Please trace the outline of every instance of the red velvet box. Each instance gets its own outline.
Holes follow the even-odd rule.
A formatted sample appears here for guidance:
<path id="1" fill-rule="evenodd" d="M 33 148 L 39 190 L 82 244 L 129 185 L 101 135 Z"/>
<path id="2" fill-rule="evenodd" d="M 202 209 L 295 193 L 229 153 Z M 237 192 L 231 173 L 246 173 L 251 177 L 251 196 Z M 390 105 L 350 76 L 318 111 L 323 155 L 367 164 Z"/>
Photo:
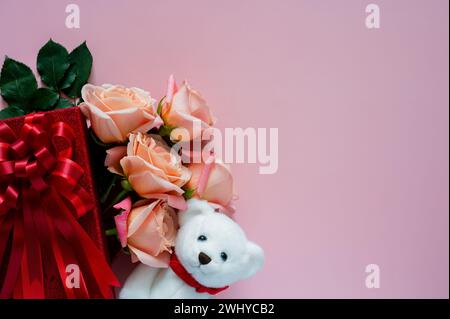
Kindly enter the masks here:
<path id="1" fill-rule="evenodd" d="M 61 122 L 68 124 L 75 135 L 71 159 L 83 169 L 84 173 L 81 178 L 76 184 L 85 190 L 89 200 L 93 205 L 91 209 L 78 219 L 74 218 L 89 237 L 100 252 L 95 259 L 102 259 L 107 260 L 107 251 L 105 245 L 104 231 L 102 227 L 101 217 L 101 213 L 92 175 L 87 140 L 88 136 L 85 118 L 78 107 L 73 107 L 43 113 L 46 121 L 50 126 L 54 123 Z M 47 262 L 48 258 L 42 258 L 43 264 L 43 283 L 45 294 L 45 298 L 67 298 L 67 292 L 63 286 L 63 278 L 58 269 L 57 262 Z M 14 249 L 14 231 L 8 237 L 2 236 L 9 239 L 0 243 L 0 293 L 4 284 L 9 265 L 9 261 L 7 261 Z M 24 125 L 25 116 L 0 121 L 8 125 L 17 136 L 20 135 Z M 108 298 L 113 297 L 113 290 L 108 286 L 109 295 L 89 292 L 89 297 L 97 298 L 106 297 Z M 40 248 L 42 256 L 47 256 L 55 252 L 42 246 Z M 1 196 L 5 191 L 5 185 L 1 185 L 2 173 L 0 169 L 0 204 L 2 200 Z M 29 297 L 30 295 L 22 294 L 20 288 L 14 291 L 14 297 Z M 6 214 L 2 214 L 0 209 L 0 240 L 1 242 L 2 221 L 6 220 Z M 93 266 L 89 266 L 95 268 L 99 264 L 103 264 L 97 260 L 88 260 Z M 83 274 L 86 284 L 92 279 L 92 274 L 88 275 Z M 6 182 L 14 185 L 14 180 L 10 180 Z M 105 269 L 104 272 L 109 273 L 111 269 Z M 34 271 L 34 268 L 30 267 L 30 272 Z M 24 217 L 27 213 L 20 212 Z M 2 141 L 2 136 L 0 136 L 0 146 Z M 2 249 L 4 257 L 2 262 Z M 5 184 L 5 178 L 3 178 L 3 184 Z M 51 217 L 43 217 L 47 220 Z M 20 281 L 15 285 L 21 285 Z M 77 298 L 77 294 L 71 296 Z M 33 208 L 30 213 L 34 213 Z"/>

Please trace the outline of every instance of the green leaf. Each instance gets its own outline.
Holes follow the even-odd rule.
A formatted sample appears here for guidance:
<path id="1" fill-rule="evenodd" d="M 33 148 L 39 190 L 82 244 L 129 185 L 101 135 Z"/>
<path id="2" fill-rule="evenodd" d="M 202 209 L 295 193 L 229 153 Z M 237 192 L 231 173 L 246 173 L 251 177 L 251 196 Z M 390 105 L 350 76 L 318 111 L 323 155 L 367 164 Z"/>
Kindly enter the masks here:
<path id="1" fill-rule="evenodd" d="M 40 50 L 37 57 L 37 69 L 41 77 L 43 82 L 47 85 L 56 89 L 58 88 L 58 84 L 63 77 L 66 71 L 70 67 L 69 59 L 69 55 L 67 50 L 61 45 L 55 42 L 50 39 Z"/>
<path id="2" fill-rule="evenodd" d="M 40 88 L 35 91 L 35 92 L 31 98 L 30 103 L 30 108 L 33 110 L 48 110 L 52 109 L 54 105 L 55 105 L 59 98 L 59 96 L 57 92 L 52 89 L 48 88 Z"/>
<path id="3" fill-rule="evenodd" d="M 133 190 L 133 189 L 131 185 L 127 179 L 123 179 L 121 182 L 121 185 L 124 190 L 128 192 L 134 191 Z"/>
<path id="4" fill-rule="evenodd" d="M 157 114 L 160 115 L 161 115 L 162 109 L 166 96 L 165 96 L 163 97 L 162 97 L 158 104 L 157 110 Z"/>
<path id="5" fill-rule="evenodd" d="M 64 76 L 60 82 L 59 84 L 59 88 L 62 90 L 68 89 L 72 84 L 74 81 L 76 77 L 76 73 L 74 71 L 75 66 L 73 65 L 67 69 L 67 70 Z"/>
<path id="6" fill-rule="evenodd" d="M 118 177 L 118 175 L 114 174 L 110 174 L 112 175 L 112 179 L 108 186 L 108 187 L 105 192 L 102 196 L 100 200 L 101 203 L 104 204 L 108 198 L 112 190 L 116 184 L 116 181 Z"/>
<path id="7" fill-rule="evenodd" d="M 194 193 L 195 193 L 195 189 L 191 188 L 189 188 L 184 190 L 183 197 L 187 200 L 193 197 Z"/>
<path id="8" fill-rule="evenodd" d="M 159 132 L 157 133 L 163 137 L 171 136 L 170 135 L 173 129 L 175 129 L 175 127 L 167 125 L 163 125 L 159 128 Z"/>
<path id="9" fill-rule="evenodd" d="M 57 109 L 67 108 L 72 107 L 74 106 L 70 100 L 65 98 L 60 97 L 57 103 L 56 103 L 54 108 Z"/>
<path id="10" fill-rule="evenodd" d="M 22 63 L 6 57 L 0 75 L 0 88 L 2 97 L 10 104 L 16 102 L 22 106 L 25 107 L 28 101 L 37 88 L 37 82 L 30 68 Z"/>
<path id="11" fill-rule="evenodd" d="M 66 86 L 68 82 L 69 84 L 71 78 L 75 76 L 74 80 L 72 82 L 69 87 L 64 89 L 64 93 L 68 96 L 72 98 L 79 97 L 81 96 L 81 89 L 85 83 L 86 84 L 90 74 L 92 66 L 93 59 L 91 54 L 85 42 L 84 42 L 72 51 L 69 55 L 69 61 L 71 66 L 61 82 Z"/>
<path id="12" fill-rule="evenodd" d="M 118 234 L 117 229 L 115 228 L 111 228 L 113 229 L 107 229 L 105 232 L 106 236 L 117 236 Z"/>
<path id="13" fill-rule="evenodd" d="M 25 112 L 20 108 L 16 106 L 11 105 L 6 108 L 1 110 L 0 113 L 0 119 L 3 119 L 16 117 L 25 115 Z"/>

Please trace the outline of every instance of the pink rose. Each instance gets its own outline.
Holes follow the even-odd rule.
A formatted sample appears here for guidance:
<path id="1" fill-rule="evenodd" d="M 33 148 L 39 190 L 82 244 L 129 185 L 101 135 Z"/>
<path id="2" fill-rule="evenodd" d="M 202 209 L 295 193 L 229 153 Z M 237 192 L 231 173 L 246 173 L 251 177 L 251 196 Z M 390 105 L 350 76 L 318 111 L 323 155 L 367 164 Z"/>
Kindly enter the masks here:
<path id="1" fill-rule="evenodd" d="M 87 83 L 82 89 L 82 97 L 84 101 L 80 106 L 83 113 L 90 121 L 93 129 L 98 138 L 104 143 L 121 142 L 125 141 L 129 133 L 134 132 L 146 132 L 151 129 L 160 126 L 162 122 L 155 109 L 155 100 L 150 97 L 149 93 L 138 88 L 127 88 L 116 85 L 111 85 L 95 86 Z"/>
<path id="2" fill-rule="evenodd" d="M 142 133 L 133 133 L 129 135 L 129 142 L 127 147 L 123 146 L 115 147 L 107 151 L 107 155 L 105 164 L 111 172 L 126 176 L 133 189 L 142 197 L 147 198 L 167 198 L 160 195 L 167 194 L 180 197 L 185 192 L 181 187 L 186 184 L 190 178 L 191 174 L 188 168 L 182 165 L 180 156 L 171 150 L 160 137 L 156 135 L 150 135 Z M 172 205 L 177 208 L 183 208 Z"/>
<path id="3" fill-rule="evenodd" d="M 195 163 L 188 165 L 188 167 L 192 174 L 190 181 L 186 184 L 186 188 L 192 189 L 195 191 L 193 196 L 196 198 L 204 199 L 217 208 L 229 213 L 235 212 L 231 204 L 234 196 L 233 178 L 229 167 L 221 162 L 217 161 L 214 161 L 209 164 L 201 163 Z"/>
<path id="4" fill-rule="evenodd" d="M 165 124 L 174 127 L 186 129 L 190 135 L 190 139 L 197 138 L 199 134 L 214 124 L 215 120 L 206 102 L 198 92 L 192 89 L 186 81 L 178 89 L 175 83 L 174 77 L 170 76 L 165 102 L 162 108 L 161 115 Z M 199 124 L 200 131 L 197 132 L 193 130 L 195 121 Z"/>
<path id="5" fill-rule="evenodd" d="M 175 240 L 178 227 L 176 212 L 163 200 L 157 200 L 150 202 L 148 200 L 137 202 L 134 207 L 130 210 L 131 202 L 128 197 L 124 202 L 118 204 L 114 207 L 124 209 L 122 213 L 115 217 L 117 229 L 122 247 L 128 247 L 132 255 L 132 262 L 139 261 L 149 266 L 156 267 L 167 267 Z"/>

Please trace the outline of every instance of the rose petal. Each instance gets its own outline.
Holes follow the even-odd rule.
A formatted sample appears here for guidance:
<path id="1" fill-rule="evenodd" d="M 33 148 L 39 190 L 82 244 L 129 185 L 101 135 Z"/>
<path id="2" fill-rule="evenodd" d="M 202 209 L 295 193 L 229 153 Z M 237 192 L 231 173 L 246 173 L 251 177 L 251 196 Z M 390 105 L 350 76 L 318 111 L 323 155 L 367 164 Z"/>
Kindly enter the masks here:
<path id="1" fill-rule="evenodd" d="M 161 178 L 150 172 L 142 172 L 144 173 L 129 175 L 128 179 L 134 190 L 142 197 L 146 198 L 152 194 L 157 193 L 176 193 L 180 195 L 184 193 L 182 189 L 166 180 Z"/>
<path id="2" fill-rule="evenodd" d="M 177 88 L 173 73 L 169 77 L 167 90 L 166 97 L 165 101 L 169 103 L 172 101 L 173 97 L 173 95 L 177 92 Z"/>
<path id="3" fill-rule="evenodd" d="M 122 135 L 119 129 L 112 119 L 108 115 L 92 104 L 84 102 L 79 106 L 84 115 L 90 120 L 92 127 L 97 137 L 104 143 L 112 143 L 118 141 L 122 141 L 126 138 L 122 136 Z"/>
<path id="4" fill-rule="evenodd" d="M 155 201 L 147 205 L 143 206 L 134 208 L 132 212 L 134 218 L 130 218 L 131 220 L 128 224 L 128 237 L 132 236 L 139 228 L 145 221 L 149 215 L 150 214 L 151 214 L 156 205 L 160 204 L 160 201 Z"/>
<path id="5" fill-rule="evenodd" d="M 177 110 L 171 111 L 170 119 L 166 120 L 170 125 L 180 128 L 183 128 L 188 131 L 190 135 L 189 140 L 200 138 L 202 133 L 205 129 L 210 128 L 208 124 L 193 116 L 189 114 L 181 112 Z M 181 137 L 176 135 L 180 133 L 175 129 L 171 131 L 171 140 L 179 140 Z M 187 140 L 182 134 L 181 140 Z"/>
<path id="6" fill-rule="evenodd" d="M 192 173 L 192 177 L 186 185 L 186 187 L 197 190 L 195 196 L 205 200 L 211 203 L 217 204 L 223 207 L 229 207 L 234 195 L 234 189 L 233 178 L 228 166 L 217 160 L 210 166 L 204 164 L 206 163 L 194 163 L 189 165 L 188 168 Z"/>
<path id="7" fill-rule="evenodd" d="M 123 200 L 117 204 L 113 206 L 113 207 L 117 209 L 121 209 L 122 211 L 120 214 L 115 216 L 114 218 L 119 239 L 122 247 L 126 247 L 127 245 L 127 237 L 128 232 L 127 227 L 127 222 L 128 216 L 130 212 L 131 206 L 131 199 L 132 198 L 128 197 Z"/>
<path id="8" fill-rule="evenodd" d="M 162 199 L 167 201 L 168 205 L 176 209 L 181 210 L 186 210 L 187 208 L 187 203 L 184 197 L 182 196 L 173 195 L 167 194 L 151 194 L 147 196 L 147 198 L 152 199 Z"/>
<path id="9" fill-rule="evenodd" d="M 162 253 L 155 257 L 148 254 L 132 246 L 128 246 L 132 253 L 134 253 L 136 258 L 141 262 L 149 266 L 157 268 L 167 268 L 169 263 L 170 257 L 170 253 L 166 252 L 162 252 Z"/>
<path id="10" fill-rule="evenodd" d="M 126 176 L 128 176 L 128 180 L 134 189 L 140 196 L 145 197 L 153 193 L 161 193 L 174 192 L 179 194 L 183 194 L 183 190 L 176 185 L 157 175 L 156 175 L 155 171 L 152 172 L 153 167 L 148 163 L 144 161 L 140 158 L 135 156 L 125 156 L 120 162 Z"/>
<path id="11" fill-rule="evenodd" d="M 90 84 L 87 84 L 82 87 L 81 94 L 83 101 L 88 104 L 92 106 L 94 106 L 101 110 L 102 112 L 106 112 L 111 110 L 101 99 L 99 96 L 103 93 L 102 87 L 98 87 Z"/>
<path id="12" fill-rule="evenodd" d="M 189 93 L 188 86 L 186 82 L 184 82 L 178 90 L 173 96 L 172 103 L 172 110 L 176 110 L 182 112 L 186 114 L 189 114 L 191 110 L 190 111 L 189 104 L 190 106 L 189 99 Z"/>
<path id="13" fill-rule="evenodd" d="M 127 154 L 127 147 L 125 146 L 118 146 L 107 150 L 106 153 L 107 153 L 104 164 L 108 169 L 111 172 L 120 175 L 124 175 L 123 170 L 120 164 L 120 160 Z"/>
<path id="14" fill-rule="evenodd" d="M 133 108 L 129 108 L 112 111 L 107 112 L 107 113 L 120 129 L 122 135 L 126 136 L 130 133 L 135 132 L 145 132 L 149 130 L 155 126 L 159 121 L 155 121 L 156 117 L 143 108 L 131 107 Z"/>

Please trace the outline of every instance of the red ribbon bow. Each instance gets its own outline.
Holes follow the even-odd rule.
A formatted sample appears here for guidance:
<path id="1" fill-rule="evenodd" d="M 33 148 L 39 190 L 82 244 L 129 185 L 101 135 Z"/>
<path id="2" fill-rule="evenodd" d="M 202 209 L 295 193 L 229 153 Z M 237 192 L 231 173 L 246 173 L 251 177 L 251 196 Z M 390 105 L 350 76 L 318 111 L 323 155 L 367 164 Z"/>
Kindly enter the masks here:
<path id="1" fill-rule="evenodd" d="M 51 265 L 57 268 L 67 298 L 111 297 L 110 285 L 117 286 L 118 282 L 103 255 L 76 220 L 93 208 L 92 200 L 86 190 L 79 186 L 79 182 L 84 174 L 83 168 L 71 159 L 75 134 L 69 125 L 61 121 L 51 124 L 43 112 L 26 116 L 18 137 L 6 123 L 0 123 L 0 263 L 4 260 L 6 272 L 3 282 L 0 282 L 0 298 L 45 298 L 44 281 L 46 270 Z M 79 288 L 68 285 L 66 267 L 70 264 L 79 266 Z M 11 251 L 8 258 L 4 258 L 8 240 L 12 240 Z"/>
<path id="2" fill-rule="evenodd" d="M 217 288 L 207 287 L 198 282 L 185 268 L 181 263 L 178 258 L 174 252 L 171 256 L 169 266 L 179 278 L 183 280 L 187 284 L 195 289 L 198 293 L 207 293 L 213 295 L 215 295 L 225 290 L 230 286 L 221 287 Z"/>

